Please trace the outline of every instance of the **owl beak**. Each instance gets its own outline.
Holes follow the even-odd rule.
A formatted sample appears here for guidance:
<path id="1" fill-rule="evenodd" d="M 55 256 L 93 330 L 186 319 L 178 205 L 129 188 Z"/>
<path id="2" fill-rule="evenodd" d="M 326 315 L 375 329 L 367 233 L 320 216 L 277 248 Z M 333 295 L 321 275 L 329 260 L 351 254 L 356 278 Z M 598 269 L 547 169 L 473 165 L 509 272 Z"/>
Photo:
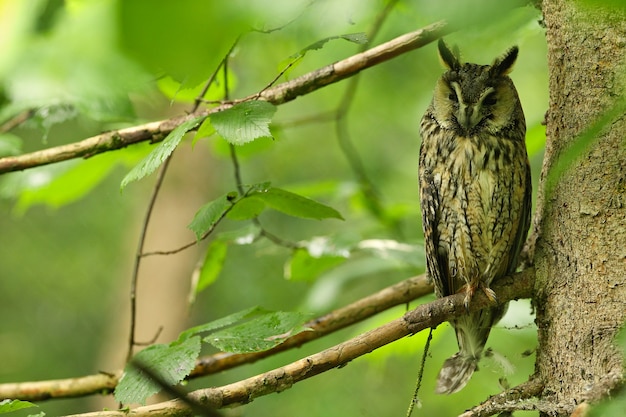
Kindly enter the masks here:
<path id="1" fill-rule="evenodd" d="M 464 130 L 468 132 L 479 123 L 480 120 L 479 115 L 480 113 L 476 107 L 476 106 L 461 105 L 459 113 L 459 123 Z"/>

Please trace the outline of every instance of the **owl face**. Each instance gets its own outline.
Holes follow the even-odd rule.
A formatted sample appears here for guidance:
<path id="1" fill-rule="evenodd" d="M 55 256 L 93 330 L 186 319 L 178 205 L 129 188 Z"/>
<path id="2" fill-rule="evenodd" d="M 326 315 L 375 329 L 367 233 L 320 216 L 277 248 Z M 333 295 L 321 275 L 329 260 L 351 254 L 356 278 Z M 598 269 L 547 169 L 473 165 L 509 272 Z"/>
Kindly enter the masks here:
<path id="1" fill-rule="evenodd" d="M 445 44 L 440 40 L 439 50 L 442 61 L 448 69 L 437 82 L 432 105 L 435 118 L 443 128 L 452 130 L 457 134 L 463 136 L 474 136 L 483 131 L 495 136 L 501 130 L 506 128 L 513 120 L 517 120 L 521 109 L 518 96 L 512 81 L 507 75 L 510 71 L 516 59 L 518 51 L 517 47 L 513 47 L 502 57 L 497 59 L 490 65 L 479 65 L 467 63 L 461 64 L 456 56 L 452 54 Z"/>

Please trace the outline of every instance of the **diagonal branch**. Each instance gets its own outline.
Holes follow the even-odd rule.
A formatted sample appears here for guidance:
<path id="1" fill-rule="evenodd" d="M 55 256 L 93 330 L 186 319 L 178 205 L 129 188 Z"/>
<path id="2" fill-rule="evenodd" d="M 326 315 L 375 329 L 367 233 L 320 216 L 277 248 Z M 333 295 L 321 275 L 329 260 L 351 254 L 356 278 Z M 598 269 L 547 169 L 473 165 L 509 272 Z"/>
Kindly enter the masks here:
<path id="1" fill-rule="evenodd" d="M 197 112 L 187 115 L 118 130 L 91 137 L 74 143 L 16 156 L 0 158 L 0 174 L 8 172 L 17 171 L 77 158 L 87 158 L 105 152 L 120 149 L 143 141 L 160 142 L 175 128 L 183 122 L 201 115 L 206 115 L 223 110 L 237 103 L 257 99 L 265 100 L 276 105 L 282 104 L 323 87 L 350 77 L 363 70 L 425 45 L 441 37 L 450 30 L 445 22 L 441 21 L 416 31 L 405 34 L 375 47 L 268 89 L 241 99 L 226 103 L 214 108 Z"/>
<path id="2" fill-rule="evenodd" d="M 334 368 L 342 367 L 356 358 L 394 341 L 430 327 L 434 327 L 457 316 L 468 314 L 464 305 L 464 294 L 456 294 L 417 307 L 403 316 L 386 324 L 340 344 L 287 365 L 253 377 L 224 386 L 197 390 L 189 394 L 189 398 L 204 405 L 216 408 L 246 404 L 261 396 L 291 388 L 294 384 Z M 173 400 L 141 407 L 128 411 L 105 411 L 74 415 L 73 417 L 97 417 L 192 416 L 193 412 L 180 400 Z M 534 283 L 534 269 L 529 268 L 524 271 L 498 281 L 492 288 L 501 302 L 531 297 Z M 468 311 L 477 311 L 490 305 L 490 301 L 479 291 L 472 300 Z"/>
<path id="3" fill-rule="evenodd" d="M 312 330 L 294 335 L 272 349 L 255 353 L 237 354 L 224 352 L 200 358 L 189 378 L 195 378 L 234 368 L 241 365 L 253 362 L 302 345 L 364 320 L 390 308 L 407 303 L 432 292 L 432 287 L 424 274 L 402 281 L 327 314 L 312 320 L 304 325 Z M 0 384 L 0 400 L 8 398 L 35 401 L 57 398 L 77 397 L 113 391 L 122 373 L 122 370 L 112 373 L 93 375 L 76 378 L 31 382 Z"/>

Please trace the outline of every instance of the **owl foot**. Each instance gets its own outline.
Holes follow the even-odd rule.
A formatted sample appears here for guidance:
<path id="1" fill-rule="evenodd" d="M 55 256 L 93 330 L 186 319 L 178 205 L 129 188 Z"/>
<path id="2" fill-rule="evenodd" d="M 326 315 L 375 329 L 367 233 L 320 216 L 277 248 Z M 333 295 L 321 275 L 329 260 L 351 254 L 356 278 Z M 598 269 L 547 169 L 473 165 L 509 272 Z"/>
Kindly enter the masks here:
<path id="1" fill-rule="evenodd" d="M 480 288 L 492 304 L 498 304 L 497 298 L 495 292 L 485 284 L 481 282 L 475 284 L 469 283 L 463 286 L 459 292 L 465 292 L 464 303 L 465 308 L 468 313 L 469 311 L 469 306 L 472 299 L 477 289 Z"/>
<path id="2" fill-rule="evenodd" d="M 486 285 L 482 283 L 479 285 L 486 296 L 492 304 L 498 304 L 497 296 L 496 295 L 494 291 Z"/>
<path id="3" fill-rule="evenodd" d="M 473 298 L 475 291 L 476 293 L 477 286 L 470 283 L 469 283 L 462 287 L 460 292 L 464 291 L 465 292 L 464 303 L 465 309 L 468 314 L 469 312 L 469 308 L 472 297 Z"/>

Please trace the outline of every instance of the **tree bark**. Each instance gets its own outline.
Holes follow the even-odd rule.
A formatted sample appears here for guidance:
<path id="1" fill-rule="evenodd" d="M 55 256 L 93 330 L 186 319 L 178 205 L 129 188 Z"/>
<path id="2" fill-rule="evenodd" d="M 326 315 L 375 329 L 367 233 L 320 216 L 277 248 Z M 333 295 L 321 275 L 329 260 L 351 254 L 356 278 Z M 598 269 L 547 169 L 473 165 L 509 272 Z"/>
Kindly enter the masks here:
<path id="1" fill-rule="evenodd" d="M 536 273 L 535 299 L 539 345 L 535 373 L 544 383 L 543 399 L 569 410 L 582 401 L 593 402 L 606 396 L 609 391 L 624 381 L 623 360 L 620 352 L 613 344 L 614 337 L 626 319 L 626 115 L 623 110 L 614 117 L 585 145 L 582 152 L 573 152 L 577 158 L 562 175 L 557 176 L 552 191 L 546 192 L 546 183 L 559 158 L 575 143 L 579 149 L 582 142 L 575 139 L 596 121 L 619 106 L 623 109 L 626 35 L 626 17 L 618 12 L 595 7 L 589 8 L 570 0 L 544 0 L 542 5 L 547 33 L 549 70 L 550 104 L 547 120 L 547 141 L 535 222 L 536 240 L 534 258 Z"/>

